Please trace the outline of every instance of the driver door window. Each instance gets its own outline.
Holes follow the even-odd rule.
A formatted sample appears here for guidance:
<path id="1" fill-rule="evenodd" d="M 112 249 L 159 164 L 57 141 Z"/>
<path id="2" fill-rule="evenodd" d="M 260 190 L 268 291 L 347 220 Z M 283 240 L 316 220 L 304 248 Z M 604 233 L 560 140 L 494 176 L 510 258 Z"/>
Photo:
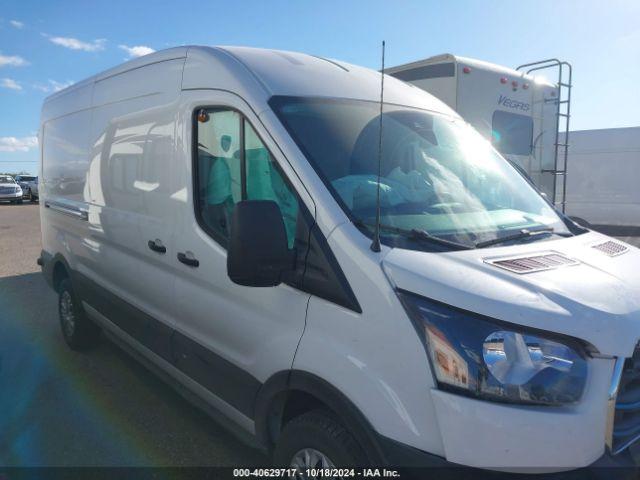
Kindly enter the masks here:
<path id="1" fill-rule="evenodd" d="M 289 247 L 294 247 L 299 204 L 295 193 L 280 171 L 275 160 L 248 121 L 238 111 L 227 109 L 201 109 L 196 114 L 196 125 L 197 159 L 195 163 L 196 213 L 200 224 L 213 238 L 226 247 L 228 242 L 231 217 L 235 204 L 242 200 L 272 200 L 277 203 L 283 216 Z"/>

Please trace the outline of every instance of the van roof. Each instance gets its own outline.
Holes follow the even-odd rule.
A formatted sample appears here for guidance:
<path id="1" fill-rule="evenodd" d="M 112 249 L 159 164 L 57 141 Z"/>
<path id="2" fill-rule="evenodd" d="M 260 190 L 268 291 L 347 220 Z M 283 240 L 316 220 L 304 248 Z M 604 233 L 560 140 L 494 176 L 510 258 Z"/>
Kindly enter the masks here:
<path id="1" fill-rule="evenodd" d="M 176 47 L 156 52 L 136 58 L 130 60 L 109 69 L 77 82 L 66 88 L 58 91 L 45 98 L 45 103 L 60 97 L 64 96 L 70 92 L 117 75 L 152 64 L 175 59 L 185 58 L 189 47 Z"/>
<path id="2" fill-rule="evenodd" d="M 272 95 L 335 97 L 379 101 L 380 95 L 380 74 L 373 70 L 336 60 L 295 52 L 244 47 L 226 47 L 184 46 L 160 51 L 134 59 L 100 73 L 47 97 L 43 111 L 43 119 L 51 115 L 44 114 L 48 104 L 53 103 L 72 92 L 109 79 L 146 66 L 179 59 L 185 59 L 181 89 L 219 89 L 228 90 L 241 96 L 256 108 L 266 108 L 266 103 Z M 385 76 L 385 101 L 428 109 L 458 117 L 455 112 L 438 99 L 420 89 L 389 76 Z M 76 110 L 91 107 L 91 95 L 84 94 L 84 102 L 72 101 Z M 61 112 L 60 107 L 49 109 L 57 115 Z"/>

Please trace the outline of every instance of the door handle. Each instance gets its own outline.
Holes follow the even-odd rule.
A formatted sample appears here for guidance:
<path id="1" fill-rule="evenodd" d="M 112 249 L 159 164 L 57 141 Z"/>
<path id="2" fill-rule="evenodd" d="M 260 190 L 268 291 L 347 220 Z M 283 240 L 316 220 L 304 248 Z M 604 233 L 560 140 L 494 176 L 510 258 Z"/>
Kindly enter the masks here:
<path id="1" fill-rule="evenodd" d="M 148 247 L 153 251 L 159 253 L 166 253 L 167 249 L 166 248 L 159 239 L 154 240 L 149 240 L 148 243 Z"/>
<path id="2" fill-rule="evenodd" d="M 199 261 L 192 256 L 194 255 L 190 252 L 185 253 L 179 252 L 177 255 L 177 259 L 182 263 L 189 266 L 194 267 L 198 267 L 199 265 Z"/>

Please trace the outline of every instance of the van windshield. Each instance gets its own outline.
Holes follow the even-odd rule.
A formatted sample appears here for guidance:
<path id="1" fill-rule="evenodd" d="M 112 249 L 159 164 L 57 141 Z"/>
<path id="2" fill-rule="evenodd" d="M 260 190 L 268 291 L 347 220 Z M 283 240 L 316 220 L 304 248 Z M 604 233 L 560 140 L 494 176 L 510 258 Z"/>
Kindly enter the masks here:
<path id="1" fill-rule="evenodd" d="M 15 183 L 13 177 L 9 176 L 0 176 L 0 183 Z"/>
<path id="2" fill-rule="evenodd" d="M 524 231 L 546 231 L 548 235 L 522 236 L 523 241 L 570 234 L 562 219 L 527 181 L 481 136 L 465 122 L 424 110 L 389 104 L 384 104 L 380 191 L 382 239 L 388 245 L 415 248 L 425 236 L 405 235 L 416 230 L 462 245 L 494 244 L 496 240 L 516 237 Z M 273 97 L 270 102 L 275 112 L 338 202 L 355 223 L 366 227 L 374 224 L 376 215 L 380 106 L 375 102 L 320 98 Z M 367 227 L 364 232 L 371 235 L 372 229 Z"/>

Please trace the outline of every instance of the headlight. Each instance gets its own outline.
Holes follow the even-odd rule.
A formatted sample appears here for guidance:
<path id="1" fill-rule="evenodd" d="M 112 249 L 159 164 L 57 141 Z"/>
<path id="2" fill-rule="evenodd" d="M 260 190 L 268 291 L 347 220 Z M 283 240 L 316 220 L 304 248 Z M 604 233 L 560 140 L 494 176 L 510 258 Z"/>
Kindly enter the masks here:
<path id="1" fill-rule="evenodd" d="M 581 344 L 574 339 L 548 333 L 542 333 L 461 310 L 410 293 L 400 292 L 399 296 L 405 308 L 417 327 L 419 333 L 424 341 L 439 388 L 489 400 L 530 404 L 559 405 L 578 402 L 583 392 L 587 375 L 587 365 L 585 351 Z"/>

